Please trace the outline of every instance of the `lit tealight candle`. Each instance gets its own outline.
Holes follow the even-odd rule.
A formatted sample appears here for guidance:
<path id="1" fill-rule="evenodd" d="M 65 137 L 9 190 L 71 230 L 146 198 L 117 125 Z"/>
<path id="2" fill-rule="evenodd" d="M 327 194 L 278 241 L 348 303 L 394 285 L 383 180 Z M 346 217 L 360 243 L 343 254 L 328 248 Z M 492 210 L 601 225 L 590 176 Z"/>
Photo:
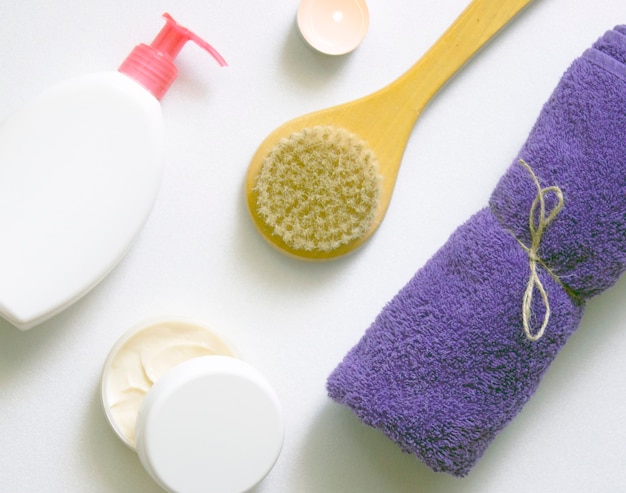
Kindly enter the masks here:
<path id="1" fill-rule="evenodd" d="M 332 55 L 341 55 L 351 52 L 361 43 L 367 32 L 369 25 L 369 14 L 366 2 L 362 0 L 301 0 L 297 14 L 298 27 L 302 36 L 309 45 L 321 53 Z"/>

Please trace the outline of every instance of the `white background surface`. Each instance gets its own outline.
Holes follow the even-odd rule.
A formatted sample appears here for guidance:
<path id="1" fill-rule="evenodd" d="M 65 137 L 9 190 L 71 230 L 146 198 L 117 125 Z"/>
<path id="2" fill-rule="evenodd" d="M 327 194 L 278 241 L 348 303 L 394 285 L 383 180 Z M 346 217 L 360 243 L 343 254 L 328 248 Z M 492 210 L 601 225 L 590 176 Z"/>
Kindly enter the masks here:
<path id="1" fill-rule="evenodd" d="M 364 427 L 348 410 L 327 400 L 324 380 L 389 299 L 446 240 L 452 231 L 487 201 L 490 192 L 523 143 L 542 106 L 569 64 L 606 30 L 626 20 L 624 0 L 537 0 L 441 91 L 424 112 L 412 134 L 386 221 L 365 247 L 351 256 L 320 265 L 283 257 L 258 236 L 244 209 L 243 182 L 249 159 L 266 134 L 289 118 L 373 92 L 395 78 L 416 61 L 464 8 L 468 0 L 370 0 L 371 26 L 364 43 L 350 56 L 331 58 L 311 52 L 298 37 L 295 26 L 296 1 L 118 0 L 3 0 L 0 11 L 0 121 L 48 85 L 76 75 L 116 68 L 135 44 L 151 41 L 163 24 L 160 15 L 166 11 L 214 45 L 231 65 L 222 69 L 200 50 L 190 45 L 179 56 L 180 77 L 162 102 L 167 129 L 166 164 L 161 191 L 152 214 L 129 254 L 105 281 L 70 309 L 25 333 L 0 320 L 0 492 L 159 492 L 133 453 L 116 438 L 105 419 L 98 396 L 100 368 L 113 342 L 129 327 L 146 318 L 171 314 L 207 320 L 232 340 L 247 359 L 270 379 L 282 399 L 288 423 L 282 456 L 257 493 L 626 492 L 626 279 L 590 303 L 582 324 L 555 362 L 535 396 L 511 425 L 497 438 L 469 477 L 461 480 L 433 473 L 374 430 Z"/>

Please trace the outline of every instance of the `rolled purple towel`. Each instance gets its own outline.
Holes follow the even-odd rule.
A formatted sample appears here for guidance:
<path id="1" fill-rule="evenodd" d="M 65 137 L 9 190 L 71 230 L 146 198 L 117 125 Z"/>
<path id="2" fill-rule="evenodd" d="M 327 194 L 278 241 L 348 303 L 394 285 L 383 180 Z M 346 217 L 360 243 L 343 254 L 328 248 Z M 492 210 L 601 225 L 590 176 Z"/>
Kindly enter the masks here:
<path id="1" fill-rule="evenodd" d="M 364 423 L 379 429 L 406 451 L 414 454 L 432 469 L 463 477 L 468 473 L 492 441 L 534 393 L 544 373 L 579 324 L 586 300 L 613 285 L 626 268 L 626 25 L 608 32 L 570 66 L 541 112 L 524 146 L 497 186 L 487 206 L 463 224 L 381 312 L 362 337 L 328 378 L 327 388 L 331 398 L 350 407 Z"/>

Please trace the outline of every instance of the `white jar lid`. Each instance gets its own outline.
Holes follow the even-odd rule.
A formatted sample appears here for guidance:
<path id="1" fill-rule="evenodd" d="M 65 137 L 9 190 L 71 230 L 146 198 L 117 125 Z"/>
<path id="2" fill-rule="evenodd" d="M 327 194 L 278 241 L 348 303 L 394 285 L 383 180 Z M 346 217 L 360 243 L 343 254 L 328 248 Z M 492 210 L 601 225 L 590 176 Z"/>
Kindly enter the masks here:
<path id="1" fill-rule="evenodd" d="M 274 465 L 282 448 L 284 425 L 281 407 L 275 392 L 263 376 L 254 367 L 243 361 L 229 356 L 204 356 L 189 360 L 171 369 L 159 379 L 147 394 L 141 406 L 136 427 L 137 449 L 141 462 L 156 482 L 168 491 L 180 493 L 239 493 L 249 490 L 264 478 Z"/>

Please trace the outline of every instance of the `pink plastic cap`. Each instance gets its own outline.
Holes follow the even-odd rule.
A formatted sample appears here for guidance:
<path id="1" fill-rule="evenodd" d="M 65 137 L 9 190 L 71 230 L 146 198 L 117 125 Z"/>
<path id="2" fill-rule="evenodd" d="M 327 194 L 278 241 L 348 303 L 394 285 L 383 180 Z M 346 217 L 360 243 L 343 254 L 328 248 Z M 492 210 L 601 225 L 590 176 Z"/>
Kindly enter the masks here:
<path id="1" fill-rule="evenodd" d="M 178 70 L 173 61 L 187 41 L 192 41 L 212 55 L 222 67 L 228 64 L 213 47 L 185 27 L 179 25 L 168 13 L 162 15 L 167 20 L 165 25 L 150 45 L 142 44 L 136 46 L 119 68 L 119 72 L 123 73 L 137 81 L 160 100 L 167 91 L 177 76 Z"/>

